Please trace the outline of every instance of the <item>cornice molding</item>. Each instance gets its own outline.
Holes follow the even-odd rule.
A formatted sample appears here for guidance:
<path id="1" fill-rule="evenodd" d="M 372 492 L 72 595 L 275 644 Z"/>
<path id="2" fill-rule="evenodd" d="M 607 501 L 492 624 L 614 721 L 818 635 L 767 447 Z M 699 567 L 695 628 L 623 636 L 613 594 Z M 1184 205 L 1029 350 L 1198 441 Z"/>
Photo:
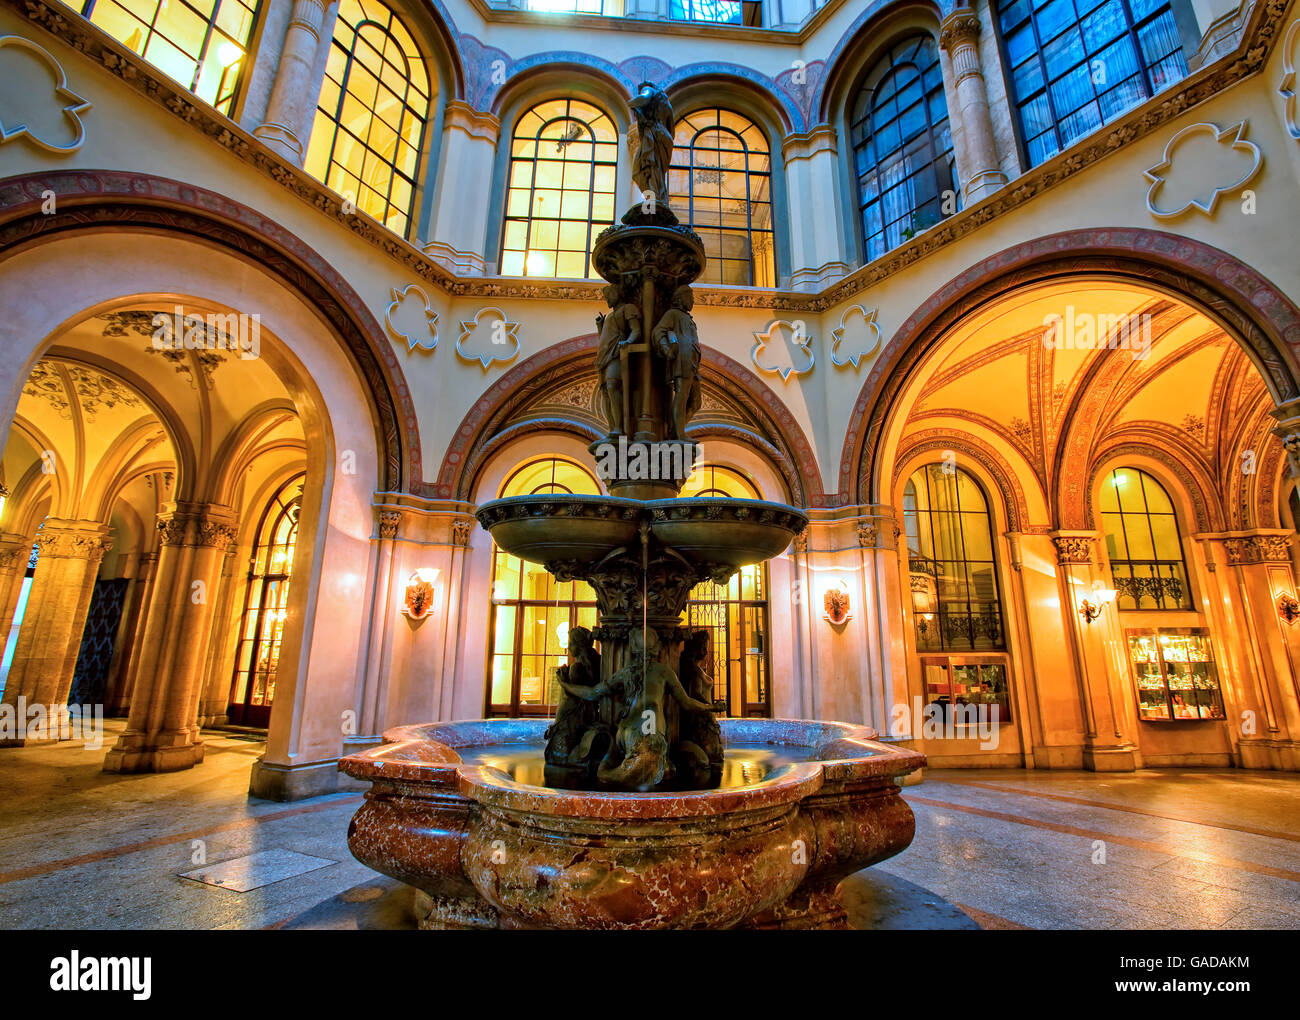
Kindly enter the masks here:
<path id="1" fill-rule="evenodd" d="M 780 312 L 821 312 L 839 305 L 1014 209 L 1262 70 L 1281 31 L 1289 0 L 1256 0 L 1237 50 L 1182 80 L 1104 130 L 1024 174 L 979 203 L 957 213 L 903 245 L 817 293 L 748 288 L 696 288 L 696 305 L 764 309 Z M 359 211 L 344 211 L 344 199 L 266 147 L 262 142 L 80 16 L 65 16 L 52 0 L 0 0 L 3 4 L 78 51 L 236 156 L 385 254 L 419 278 L 440 288 L 450 296 L 524 300 L 598 300 L 599 281 L 535 281 L 519 278 L 457 276 L 419 248 Z M 563 23 L 568 17 L 622 25 L 636 20 L 566 15 L 547 23 Z M 483 7 L 506 21 L 518 17 L 536 25 L 535 16 L 527 12 L 502 12 Z M 755 38 L 772 41 L 772 29 L 730 29 L 735 32 L 757 33 Z M 678 23 L 650 22 L 657 35 L 678 27 Z M 710 26 L 709 36 L 720 38 L 725 26 Z"/>

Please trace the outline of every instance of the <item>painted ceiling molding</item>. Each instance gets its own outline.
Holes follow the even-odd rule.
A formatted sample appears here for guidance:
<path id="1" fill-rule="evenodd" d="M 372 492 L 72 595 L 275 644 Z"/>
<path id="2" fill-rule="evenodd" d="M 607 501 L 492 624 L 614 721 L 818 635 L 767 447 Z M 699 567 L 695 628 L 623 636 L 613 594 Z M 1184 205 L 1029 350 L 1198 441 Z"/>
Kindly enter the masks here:
<path id="1" fill-rule="evenodd" d="M 53 90 L 52 95 L 40 95 L 16 88 L 11 77 L 7 82 L 5 90 L 10 91 L 10 103 L 19 97 L 16 93 L 22 92 L 22 99 L 34 108 L 25 116 L 22 122 L 0 123 L 0 145 L 25 138 L 31 143 L 49 153 L 62 155 L 74 153 L 83 146 L 87 134 L 82 116 L 92 105 L 79 95 L 68 88 L 65 71 L 55 57 L 37 43 L 20 36 L 0 36 L 0 69 L 17 54 L 27 54 L 44 64 L 51 75 Z M 73 139 L 65 144 L 59 144 L 37 133 L 31 126 L 32 114 L 36 113 L 40 105 L 52 100 L 61 107 L 61 112 L 72 126 Z"/>
<path id="2" fill-rule="evenodd" d="M 1237 50 L 1182 80 L 1110 127 L 1025 174 L 983 202 L 950 217 L 905 244 L 815 294 L 776 290 L 696 288 L 696 303 L 701 306 L 763 308 L 778 312 L 821 312 L 837 306 L 941 248 L 997 219 L 1112 153 L 1145 136 L 1236 83 L 1261 71 L 1280 35 L 1289 0 L 1257 0 Z M 102 65 L 109 72 L 346 228 L 350 233 L 380 250 L 421 279 L 455 296 L 479 297 L 490 300 L 517 299 L 554 300 L 581 295 L 598 302 L 600 282 L 574 281 L 534 282 L 485 277 L 458 277 L 411 244 L 360 212 L 350 215 L 343 210 L 343 199 L 265 147 L 261 142 L 84 19 L 66 16 L 66 8 L 52 0 L 0 0 L 3 4 Z"/>
<path id="3" fill-rule="evenodd" d="M 431 352 L 436 349 L 438 342 L 437 313 L 432 309 L 429 296 L 418 284 L 409 284 L 401 289 L 395 287 L 391 289 L 391 300 L 386 309 L 384 319 L 386 332 L 395 343 L 405 344 L 408 353 L 418 348 Z"/>
<path id="4" fill-rule="evenodd" d="M 1221 196 L 1240 190 L 1256 177 L 1262 167 L 1263 157 L 1258 145 L 1244 138 L 1249 122 L 1243 120 L 1221 129 L 1212 123 L 1205 122 L 1188 125 L 1173 135 L 1165 147 L 1161 162 L 1145 171 L 1144 176 L 1152 182 L 1146 196 L 1146 208 L 1153 217 L 1163 219 L 1175 218 L 1194 208 L 1212 218 Z M 1236 160 L 1241 169 L 1227 171 L 1228 183 L 1216 183 L 1216 172 L 1221 171 L 1224 158 L 1228 152 L 1245 154 L 1246 160 Z M 1161 206 L 1156 193 L 1170 184 L 1177 196 L 1171 206 Z M 1207 151 L 1203 140 L 1195 159 L 1185 150 L 1207 136 L 1219 147 Z M 1190 174 L 1211 174 L 1211 179 L 1191 186 L 1180 179 Z M 1180 147 L 1185 152 L 1179 161 L 1177 153 Z"/>

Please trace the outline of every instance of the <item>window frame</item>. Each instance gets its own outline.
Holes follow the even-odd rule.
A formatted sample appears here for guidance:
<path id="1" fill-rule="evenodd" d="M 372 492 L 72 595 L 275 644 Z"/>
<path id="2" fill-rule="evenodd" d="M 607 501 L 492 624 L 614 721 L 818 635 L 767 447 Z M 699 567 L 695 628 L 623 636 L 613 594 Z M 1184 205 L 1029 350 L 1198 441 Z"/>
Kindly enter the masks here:
<path id="1" fill-rule="evenodd" d="M 1111 512 L 1103 510 L 1100 499 L 1096 503 L 1095 513 L 1100 519 L 1100 531 L 1112 587 L 1116 590 L 1116 610 L 1123 613 L 1195 613 L 1196 601 L 1191 572 L 1188 567 L 1178 506 L 1163 483 L 1151 473 L 1133 465 L 1119 464 L 1105 472 L 1101 484 L 1114 486 L 1113 480 L 1118 472 L 1131 472 L 1139 478 L 1142 492 L 1143 510 L 1124 510 L 1116 494 L 1116 505 L 1121 508 L 1114 512 L 1119 518 L 1126 552 L 1131 550 L 1124 518 L 1129 517 L 1145 518 L 1152 549 L 1156 551 L 1155 529 L 1151 521 L 1152 513 L 1145 486 L 1149 482 L 1155 484 L 1172 509 L 1172 514 L 1157 513 L 1157 516 L 1171 516 L 1179 554 L 1178 561 L 1156 557 L 1149 559 L 1115 559 L 1111 557 L 1106 515 Z M 1164 605 L 1164 595 L 1156 595 L 1157 605 L 1153 607 L 1141 607 L 1142 595 L 1133 595 L 1135 606 L 1130 608 L 1119 604 L 1124 593 L 1120 591 L 1120 581 L 1138 578 L 1131 572 L 1134 564 L 1153 568 L 1153 577 L 1161 578 L 1158 568 L 1165 565 L 1176 565 L 1179 571 L 1175 577 L 1181 580 L 1185 602 L 1174 606 Z M 1121 564 L 1131 571 L 1124 577 L 1116 577 L 1115 564 Z"/>

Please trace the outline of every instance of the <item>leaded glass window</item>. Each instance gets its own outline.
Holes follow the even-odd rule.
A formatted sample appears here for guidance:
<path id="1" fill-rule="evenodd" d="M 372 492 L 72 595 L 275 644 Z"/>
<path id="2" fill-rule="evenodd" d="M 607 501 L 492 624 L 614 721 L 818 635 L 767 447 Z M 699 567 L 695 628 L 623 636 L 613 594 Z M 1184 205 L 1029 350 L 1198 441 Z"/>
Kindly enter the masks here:
<path id="1" fill-rule="evenodd" d="M 1131 467 L 1121 467 L 1111 471 L 1102 486 L 1099 502 L 1118 610 L 1149 610 L 1154 609 L 1191 610 L 1192 605 L 1182 545 L 1175 510 L 1165 489 L 1149 474 Z"/>

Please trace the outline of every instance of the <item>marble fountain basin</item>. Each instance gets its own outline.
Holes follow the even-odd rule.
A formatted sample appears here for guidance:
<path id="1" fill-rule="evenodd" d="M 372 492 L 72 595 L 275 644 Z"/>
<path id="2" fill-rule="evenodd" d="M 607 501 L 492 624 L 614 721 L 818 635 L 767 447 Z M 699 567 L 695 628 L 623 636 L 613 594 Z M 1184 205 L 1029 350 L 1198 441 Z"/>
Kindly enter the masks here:
<path id="1" fill-rule="evenodd" d="M 411 725 L 388 730 L 385 745 L 342 758 L 340 770 L 372 785 L 349 827 L 348 846 L 361 863 L 420 890 L 421 927 L 594 929 L 844 927 L 845 919 L 835 888 L 849 874 L 901 852 L 914 838 L 914 818 L 895 781 L 925 764 L 921 753 L 881 744 L 868 726 L 793 720 L 720 720 L 728 764 L 721 788 L 692 792 L 636 793 L 559 790 L 524 781 L 540 776 L 546 719 L 505 719 Z"/>
<path id="2" fill-rule="evenodd" d="M 499 547 L 534 563 L 563 562 L 594 565 L 615 550 L 640 550 L 642 522 L 646 523 L 650 537 L 693 564 L 737 568 L 779 555 L 807 522 L 807 515 L 791 506 L 760 500 L 708 497 L 641 500 L 601 495 L 551 494 L 507 497 L 483 504 L 475 514 Z"/>

